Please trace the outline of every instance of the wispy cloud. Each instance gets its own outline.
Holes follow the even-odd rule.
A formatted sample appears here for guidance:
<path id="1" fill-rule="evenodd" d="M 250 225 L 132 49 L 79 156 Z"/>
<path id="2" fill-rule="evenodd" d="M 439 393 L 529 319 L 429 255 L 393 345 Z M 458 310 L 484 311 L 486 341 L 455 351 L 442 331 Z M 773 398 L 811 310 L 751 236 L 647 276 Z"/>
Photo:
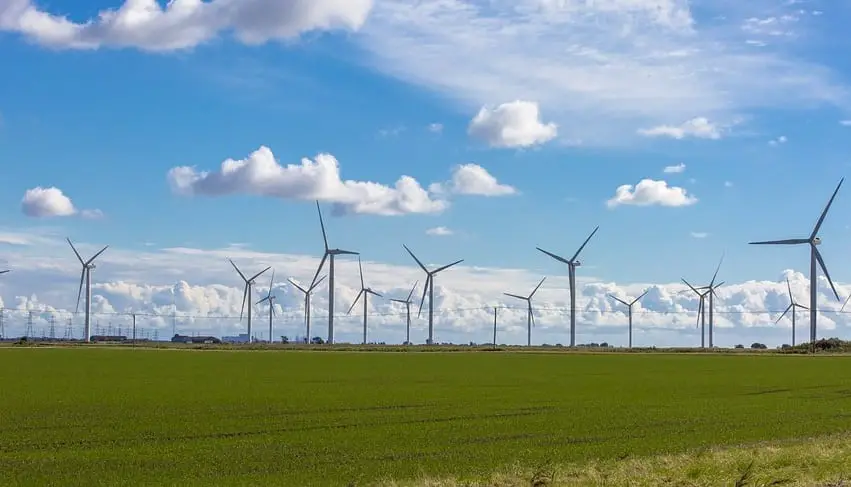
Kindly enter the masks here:
<path id="1" fill-rule="evenodd" d="M 663 169 L 663 173 L 682 173 L 686 170 L 686 165 L 683 163 L 679 163 L 679 164 L 671 166 L 667 166 Z"/>
<path id="2" fill-rule="evenodd" d="M 707 139 L 720 139 L 722 135 L 722 130 L 717 124 L 710 122 L 706 117 L 698 117 L 686 121 L 678 125 L 661 125 L 649 128 L 638 129 L 638 133 L 644 136 L 651 137 L 667 137 L 677 139 L 682 139 L 688 137 Z"/>
<path id="3" fill-rule="evenodd" d="M 781 145 L 787 143 L 788 139 L 786 136 L 782 135 L 778 137 L 769 141 L 768 144 L 771 146 L 776 146 Z"/>
<path id="4" fill-rule="evenodd" d="M 799 108 L 821 103 L 845 104 L 847 93 L 830 69 L 778 49 L 759 49 L 744 42 L 758 36 L 739 27 L 748 19 L 767 8 L 768 2 L 759 1 L 731 9 L 709 3 L 701 4 L 700 19 L 684 0 L 579 2 L 520 0 L 515 2 L 468 0 L 384 0 L 377 3 L 359 38 L 371 53 L 369 61 L 383 71 L 448 95 L 470 109 L 516 99 L 537 100 L 558 125 L 563 138 L 580 139 L 585 143 L 617 143 L 640 127 L 655 127 L 689 120 L 699 115 L 726 123 L 749 110 L 770 107 Z M 794 13 L 798 8 L 789 5 L 785 10 Z"/>
<path id="5" fill-rule="evenodd" d="M 703 239 L 708 238 L 709 234 L 705 232 L 691 232 L 690 235 L 693 238 L 699 239 Z"/>
<path id="6" fill-rule="evenodd" d="M 452 230 L 444 226 L 440 226 L 432 228 L 426 230 L 426 234 L 432 236 L 450 236 L 454 234 Z"/>

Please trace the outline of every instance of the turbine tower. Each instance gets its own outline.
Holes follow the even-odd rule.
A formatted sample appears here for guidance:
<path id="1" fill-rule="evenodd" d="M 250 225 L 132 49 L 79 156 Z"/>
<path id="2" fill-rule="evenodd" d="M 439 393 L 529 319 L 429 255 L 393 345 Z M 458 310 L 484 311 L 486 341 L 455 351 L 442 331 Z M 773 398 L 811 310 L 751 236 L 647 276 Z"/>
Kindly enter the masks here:
<path id="1" fill-rule="evenodd" d="M 575 253 L 571 259 L 566 259 L 553 253 L 546 251 L 539 247 L 536 247 L 539 251 L 568 266 L 569 274 L 570 296 L 570 346 L 575 348 L 576 328 L 576 267 L 581 266 L 581 262 L 577 260 L 578 256 L 590 240 L 598 230 L 600 226 L 597 226 Z"/>
<path id="2" fill-rule="evenodd" d="M 246 301 L 248 302 L 247 319 L 247 329 L 249 344 L 252 340 L 251 330 L 252 320 L 252 289 L 255 283 L 255 279 L 270 269 L 270 266 L 259 272 L 250 278 L 246 278 L 242 271 L 239 269 L 233 261 L 229 259 L 230 262 L 234 268 L 238 273 L 244 282 L 244 292 L 242 305 L 241 307 L 240 320 L 241 322 L 245 309 Z"/>
<path id="3" fill-rule="evenodd" d="M 434 276 L 439 273 L 453 266 L 463 262 L 463 259 L 433 270 L 429 271 L 425 266 L 413 253 L 406 245 L 402 245 L 416 262 L 422 270 L 426 273 L 427 277 L 418 313 L 418 317 L 420 316 L 427 292 L 429 296 L 428 334 L 427 344 L 433 344 L 433 322 L 434 300 Z"/>
<path id="4" fill-rule="evenodd" d="M 545 276 L 528 296 L 524 296 L 508 293 L 504 293 L 504 295 L 518 299 L 523 300 L 527 302 L 527 346 L 531 346 L 531 331 L 534 324 L 534 317 L 532 305 L 532 298 L 546 279 Z"/>
<path id="5" fill-rule="evenodd" d="M 363 296 L 363 345 L 367 345 L 368 314 L 367 316 L 368 308 L 368 295 L 371 294 L 378 297 L 382 297 L 381 295 L 370 288 L 365 287 L 363 276 L 361 260 L 359 255 L 358 260 L 360 274 L 361 288 L 359 292 L 347 313 L 349 315 L 359 299 Z"/>
<path id="6" fill-rule="evenodd" d="M 84 330 L 85 336 L 84 338 L 85 342 L 90 342 L 91 330 L 91 271 L 96 268 L 94 262 L 96 258 L 100 256 L 103 252 L 107 250 L 108 246 L 103 248 L 88 260 L 83 259 L 69 238 L 66 238 L 79 261 L 82 267 L 81 276 L 75 313 L 79 312 L 79 303 L 81 296 L 84 283 L 85 282 L 86 293 L 85 300 L 85 321 Z"/>
<path id="7" fill-rule="evenodd" d="M 289 282 L 305 295 L 304 300 L 305 315 L 306 337 L 308 344 L 311 340 L 310 335 L 311 295 L 312 293 L 317 286 L 324 280 L 326 276 L 322 276 L 308 287 L 304 288 L 291 279 L 288 279 Z"/>
<path id="8" fill-rule="evenodd" d="M 319 214 L 320 223 L 324 244 L 325 251 L 312 281 L 315 282 L 327 259 L 329 264 L 328 317 L 328 343 L 333 345 L 334 337 L 334 307 L 335 277 L 334 264 L 336 255 L 359 255 L 358 252 L 344 250 L 337 248 L 333 249 L 329 248 L 328 242 L 321 211 L 318 200 L 316 202 L 317 210 Z"/>
<path id="9" fill-rule="evenodd" d="M 619 298 L 615 295 L 609 294 L 610 297 L 624 305 L 628 307 L 628 348 L 632 349 L 633 339 L 633 313 L 632 309 L 633 305 L 640 301 L 650 290 L 646 290 L 640 295 L 631 301 L 628 302 Z"/>
<path id="10" fill-rule="evenodd" d="M 410 337 L 411 315 L 411 309 L 410 309 L 412 301 L 411 300 L 413 293 L 419 281 L 416 281 L 411 290 L 409 294 L 405 300 L 397 299 L 391 299 L 392 302 L 401 303 L 405 305 L 406 309 L 406 344 L 410 344 Z"/>
<path id="11" fill-rule="evenodd" d="M 791 290 L 791 286 L 788 278 L 786 279 L 787 287 L 790 299 L 790 304 L 776 321 L 775 324 L 777 324 L 791 309 L 792 335 L 792 342 L 791 344 L 794 348 L 796 339 L 796 308 L 800 308 L 806 310 L 810 309 L 803 305 L 797 303 L 793 295 Z"/>
<path id="12" fill-rule="evenodd" d="M 699 298 L 699 303 L 696 328 L 697 327 L 701 329 L 701 348 L 705 348 L 706 331 L 705 300 L 707 296 L 711 294 L 711 290 L 707 289 L 702 292 L 693 286 L 683 278 L 682 280 Z"/>
<path id="13" fill-rule="evenodd" d="M 814 344 L 817 336 L 817 265 L 820 266 L 832 289 L 838 302 L 840 299 L 818 248 L 821 243 L 818 233 L 835 198 L 845 178 L 841 178 L 836 188 L 824 209 L 812 232 L 808 238 L 800 238 L 780 240 L 751 242 L 748 244 L 757 245 L 791 245 L 808 244 L 810 248 L 810 303 L 809 307 L 810 317 L 810 342 Z"/>
<path id="14" fill-rule="evenodd" d="M 274 301 L 278 298 L 272 294 L 273 290 L 274 280 L 274 276 L 275 272 L 273 268 L 273 273 L 271 279 L 268 294 L 262 299 L 254 304 L 258 305 L 264 302 L 268 301 L 269 305 L 269 342 L 272 343 L 274 342 L 273 337 L 273 318 L 276 313 L 274 309 Z"/>

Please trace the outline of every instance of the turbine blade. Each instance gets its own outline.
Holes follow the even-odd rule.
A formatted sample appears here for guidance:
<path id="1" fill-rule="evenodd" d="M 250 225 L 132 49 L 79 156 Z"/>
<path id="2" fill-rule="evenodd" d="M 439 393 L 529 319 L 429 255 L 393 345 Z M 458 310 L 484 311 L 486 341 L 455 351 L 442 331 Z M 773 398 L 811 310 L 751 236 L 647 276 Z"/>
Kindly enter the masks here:
<path id="1" fill-rule="evenodd" d="M 529 296 L 530 300 L 531 299 L 541 286 L 544 282 L 546 279 L 546 277 L 544 277 L 534 289 L 530 295 Z"/>
<path id="2" fill-rule="evenodd" d="M 87 265 L 91 264 L 92 262 L 104 252 L 108 249 L 108 245 L 107 245 L 98 252 L 87 261 L 86 264 Z"/>
<path id="3" fill-rule="evenodd" d="M 697 316 L 697 320 L 696 327 L 700 328 L 700 319 L 702 315 L 703 312 L 704 302 L 703 296 L 701 296 L 699 300 L 699 304 Z"/>
<path id="4" fill-rule="evenodd" d="M 272 277 L 271 278 L 269 288 L 268 296 L 271 296 L 274 283 L 274 280 L 275 270 L 273 269 Z"/>
<path id="5" fill-rule="evenodd" d="M 503 293 L 504 295 L 519 299 L 523 300 L 527 300 L 527 297 L 509 293 Z"/>
<path id="6" fill-rule="evenodd" d="M 714 284 L 716 278 L 724 259 L 725 254 L 723 252 L 722 255 L 718 265 L 715 272 L 709 285 L 710 288 L 712 288 Z"/>
<path id="7" fill-rule="evenodd" d="M 5 274 L 10 272 L 10 270 L 2 270 L 4 271 L 0 271 L 0 275 Z"/>
<path id="8" fill-rule="evenodd" d="M 465 260 L 461 259 L 452 263 L 439 268 L 435 270 L 431 273 L 433 275 L 443 271 L 464 261 Z"/>
<path id="9" fill-rule="evenodd" d="M 418 283 L 418 281 L 415 281 L 415 283 L 412 288 L 406 300 L 406 301 L 410 301 L 413 294 Z"/>
<path id="10" fill-rule="evenodd" d="M 274 303 L 272 302 L 270 302 L 270 308 L 273 316 L 277 316 L 276 309 L 275 311 Z"/>
<path id="11" fill-rule="evenodd" d="M 390 299 L 391 302 L 395 302 L 405 304 L 406 302 L 406 301 L 399 299 Z"/>
<path id="12" fill-rule="evenodd" d="M 608 296 L 626 306 L 629 306 L 629 303 L 611 294 Z"/>
<path id="13" fill-rule="evenodd" d="M 234 268 L 238 273 L 243 280 L 247 282 L 248 281 L 245 276 L 241 271 L 231 259 L 228 259 Z"/>
<path id="14" fill-rule="evenodd" d="M 318 286 L 318 285 L 328 276 L 324 275 L 316 281 L 311 286 L 308 290 L 308 292 L 310 292 Z"/>
<path id="15" fill-rule="evenodd" d="M 271 269 L 271 266 L 270 266 L 259 272 L 253 276 L 248 280 L 253 282 L 256 278 L 263 274 L 270 269 Z"/>
<path id="16" fill-rule="evenodd" d="M 328 256 L 328 252 L 326 251 L 322 258 L 315 274 L 312 280 L 311 281 L 311 288 L 313 287 L 313 283 L 315 283 L 318 276 L 320 272 L 321 272 L 326 261 Z"/>
<path id="17" fill-rule="evenodd" d="M 375 296 L 379 297 L 383 297 L 381 294 L 374 291 L 368 288 L 366 291 L 367 292 Z"/>
<path id="18" fill-rule="evenodd" d="M 848 303 L 851 298 L 851 295 L 849 295 L 848 299 L 847 297 L 839 311 L 840 312 L 844 311 L 844 309 Z"/>
<path id="19" fill-rule="evenodd" d="M 78 292 L 77 304 L 76 305 L 75 312 L 76 314 L 79 310 L 79 302 L 81 298 L 81 295 L 83 287 L 86 270 L 84 266 L 81 276 Z"/>
<path id="20" fill-rule="evenodd" d="M 837 195 L 840 188 L 844 181 L 844 176 L 839 182 L 836 188 L 819 218 L 810 236 L 810 241 L 812 241 L 817 235 L 820 228 L 823 223 L 830 208 L 834 200 Z"/>
<path id="21" fill-rule="evenodd" d="M 786 278 L 787 286 L 788 293 L 790 298 L 790 301 L 794 303 L 794 298 L 792 294 L 790 282 L 788 278 Z"/>
<path id="22" fill-rule="evenodd" d="M 324 245 L 326 252 L 329 250 L 328 242 L 323 219 L 320 206 L 318 200 L 316 200 L 317 211 L 318 211 L 321 228 L 323 239 Z"/>
<path id="23" fill-rule="evenodd" d="M 240 321 L 242 320 L 248 293 L 249 287 L 249 285 L 247 281 L 244 287 L 244 292 L 240 316 Z"/>
<path id="24" fill-rule="evenodd" d="M 769 241 L 765 241 L 749 242 L 749 244 L 754 245 L 790 245 L 810 243 L 810 239 L 790 239 Z"/>
<path id="25" fill-rule="evenodd" d="M 420 317 L 426 295 L 432 278 L 431 274 L 429 274 L 426 280 L 422 296 L 421 301 L 417 315 L 418 319 Z"/>
<path id="26" fill-rule="evenodd" d="M 631 302 L 629 306 L 633 305 L 642 299 L 649 291 L 649 289 L 647 289 L 640 295 Z"/>
<path id="27" fill-rule="evenodd" d="M 427 268 L 424 265 L 414 254 L 407 246 L 403 244 L 403 246 L 420 267 L 421 269 L 427 273 L 429 272 Z"/>
<path id="28" fill-rule="evenodd" d="M 79 261 L 82 265 L 85 265 L 85 262 L 69 238 L 65 237 L 77 257 Z"/>
<path id="29" fill-rule="evenodd" d="M 357 294 L 356 298 L 347 312 L 347 315 L 350 314 L 354 307 L 356 305 L 364 291 L 362 288 L 361 291 Z"/>
<path id="30" fill-rule="evenodd" d="M 335 253 L 338 255 L 360 255 L 360 253 L 358 252 L 345 250 L 337 249 L 336 248 Z"/>
<path id="31" fill-rule="evenodd" d="M 597 226 L 583 243 L 576 252 L 570 260 L 571 262 L 575 261 L 581 252 L 594 235 L 599 229 L 599 226 Z"/>
<path id="32" fill-rule="evenodd" d="M 365 287 L 364 282 L 362 268 L 362 264 L 360 256 L 358 256 L 359 272 L 360 276 L 360 280 L 362 288 L 364 288 Z"/>
<path id="33" fill-rule="evenodd" d="M 779 323 L 780 320 L 787 314 L 789 310 L 793 308 L 794 304 L 790 304 L 775 322 L 775 324 Z"/>
<path id="34" fill-rule="evenodd" d="M 565 264 L 570 265 L 569 261 L 562 257 L 545 250 L 538 247 L 536 247 L 536 249 L 545 254 L 556 260 Z"/>
<path id="35" fill-rule="evenodd" d="M 809 310 L 809 306 L 808 308 L 807 306 L 795 303 L 795 307 L 796 306 L 805 310 Z"/>
<path id="36" fill-rule="evenodd" d="M 837 301 L 841 300 L 836 289 L 827 269 L 820 252 L 817 247 L 813 246 L 817 260 L 819 264 L 833 291 Z M 813 282 L 809 285 L 815 285 Z"/>
<path id="37" fill-rule="evenodd" d="M 270 301 L 270 297 L 268 296 L 260 300 L 255 303 L 255 305 L 259 305 L 264 302 L 269 301 Z"/>
<path id="38" fill-rule="evenodd" d="M 309 292 L 290 278 L 288 278 L 288 280 L 291 284 L 297 288 L 302 292 L 306 294 Z"/>
<path id="39" fill-rule="evenodd" d="M 534 310 L 532 306 L 531 301 L 529 301 L 528 308 L 528 312 L 531 319 L 532 325 L 534 327 L 536 327 L 534 312 Z"/>
<path id="40" fill-rule="evenodd" d="M 683 278 L 684 279 L 681 279 L 692 291 L 700 296 L 701 296 L 701 293 L 694 287 L 688 282 Z"/>

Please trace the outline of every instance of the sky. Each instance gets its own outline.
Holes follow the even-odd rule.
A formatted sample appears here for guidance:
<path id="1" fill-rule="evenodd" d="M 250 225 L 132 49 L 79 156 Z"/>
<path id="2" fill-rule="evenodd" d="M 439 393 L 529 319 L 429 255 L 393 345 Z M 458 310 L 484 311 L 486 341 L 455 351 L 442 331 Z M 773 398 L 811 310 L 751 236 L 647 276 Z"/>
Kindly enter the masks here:
<path id="1" fill-rule="evenodd" d="M 129 313 L 138 313 L 148 331 L 229 334 L 244 332 L 247 320 L 239 320 L 244 286 L 228 258 L 251 274 L 273 266 L 274 336 L 303 334 L 302 297 L 286 278 L 309 284 L 323 251 L 315 201 L 323 208 L 330 246 L 361 252 L 365 284 L 385 296 L 368 301 L 370 340 L 398 342 L 404 339 L 404 307 L 385 298 L 405 298 L 417 280 L 415 313 L 425 276 L 401 245 L 406 244 L 430 267 L 465 260 L 435 278 L 436 340 L 489 342 L 496 305 L 501 343 L 525 343 L 525 303 L 502 293 L 527 294 L 547 275 L 535 299 L 535 344 L 568 341 L 569 290 L 566 267 L 536 250 L 536 246 L 569 258 L 596 227 L 600 229 L 580 254 L 577 331 L 579 342 L 626 343 L 627 314 L 609 293 L 628 300 L 650 290 L 634 308 L 637 344 L 691 346 L 701 342 L 695 323 L 699 300 L 679 279 L 706 286 L 723 254 L 717 302 L 717 345 L 760 341 L 774 346 L 791 341 L 789 319 L 774 322 L 789 303 L 787 277 L 796 300 L 808 305 L 808 248 L 748 246 L 748 241 L 806 237 L 851 162 L 851 39 L 842 35 L 851 18 L 851 3 L 822 0 L 419 0 L 174 0 L 167 4 L 153 0 L 0 0 L 0 66 L 13 67 L 0 73 L 0 269 L 0 298 L 7 334 L 24 334 L 30 310 L 36 332 L 70 317 L 78 335 L 81 317 L 74 314 L 81 268 L 65 237 L 87 257 L 109 244 L 93 272 L 93 307 L 97 324 L 127 324 Z M 822 253 L 840 297 L 837 301 L 823 275 L 818 282 L 820 336 L 851 336 L 851 314 L 838 312 L 851 291 L 851 263 L 841 257 L 851 243 L 850 198 L 842 187 L 820 232 Z M 360 287 L 356 258 L 337 260 L 337 341 L 357 341 L 361 338 L 359 308 L 345 316 Z M 314 332 L 324 337 L 328 286 L 323 282 L 313 298 Z M 255 305 L 255 330 L 265 331 L 268 305 Z M 425 314 L 414 318 L 412 341 L 424 340 Z M 271 272 L 258 278 L 255 298 L 269 293 Z M 799 337 L 807 336 L 804 312 L 798 313 Z"/>

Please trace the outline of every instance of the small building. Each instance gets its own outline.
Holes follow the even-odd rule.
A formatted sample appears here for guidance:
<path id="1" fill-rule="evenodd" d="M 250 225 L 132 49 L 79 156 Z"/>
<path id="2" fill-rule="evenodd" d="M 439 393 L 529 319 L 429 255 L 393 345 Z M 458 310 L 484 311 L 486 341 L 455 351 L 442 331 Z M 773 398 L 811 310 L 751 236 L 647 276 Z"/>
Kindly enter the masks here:
<path id="1" fill-rule="evenodd" d="M 127 337 L 122 335 L 93 335 L 89 338 L 91 342 L 122 342 L 127 341 Z"/>
<path id="2" fill-rule="evenodd" d="M 217 344 L 223 342 L 219 338 L 211 336 L 189 336 L 176 334 L 171 340 L 172 343 L 201 344 Z"/>
<path id="3" fill-rule="evenodd" d="M 240 334 L 236 336 L 222 336 L 222 342 L 227 343 L 248 343 L 250 342 L 248 333 L 243 333 L 245 334 Z"/>

